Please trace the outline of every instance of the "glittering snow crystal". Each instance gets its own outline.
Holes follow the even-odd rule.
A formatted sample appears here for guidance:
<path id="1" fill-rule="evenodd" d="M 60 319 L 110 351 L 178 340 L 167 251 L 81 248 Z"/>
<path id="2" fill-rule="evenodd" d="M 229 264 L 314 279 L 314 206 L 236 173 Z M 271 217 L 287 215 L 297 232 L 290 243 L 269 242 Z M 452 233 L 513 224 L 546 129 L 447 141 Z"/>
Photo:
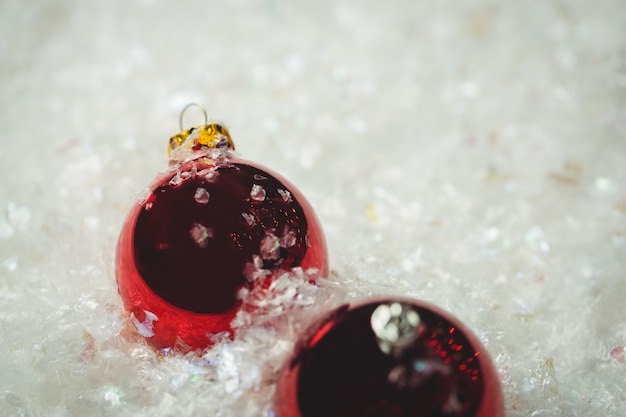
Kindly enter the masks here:
<path id="1" fill-rule="evenodd" d="M 254 184 L 251 190 L 250 195 L 250 196 L 253 200 L 261 202 L 264 201 L 266 196 L 266 192 L 264 188 L 260 185 L 256 184 Z"/>
<path id="2" fill-rule="evenodd" d="M 204 188 L 200 187 L 198 187 L 195 192 L 194 197 L 195 201 L 200 204 L 207 204 L 209 201 L 210 195 L 208 191 Z"/>
<path id="3" fill-rule="evenodd" d="M 214 237 L 214 232 L 212 228 L 208 228 L 203 225 L 195 222 L 190 231 L 191 238 L 195 241 L 198 246 L 203 249 L 207 247 L 208 243 L 208 239 Z"/>

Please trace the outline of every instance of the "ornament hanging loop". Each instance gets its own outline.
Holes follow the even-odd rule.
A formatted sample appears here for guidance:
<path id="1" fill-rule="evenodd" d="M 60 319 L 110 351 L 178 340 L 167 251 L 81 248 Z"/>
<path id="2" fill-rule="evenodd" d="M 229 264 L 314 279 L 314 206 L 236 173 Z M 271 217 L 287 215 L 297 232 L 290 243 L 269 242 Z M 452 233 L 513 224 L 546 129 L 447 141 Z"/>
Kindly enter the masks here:
<path id="1" fill-rule="evenodd" d="M 185 130 L 183 126 L 183 118 L 185 113 L 188 109 L 192 107 L 196 107 L 201 110 L 204 116 L 204 125 L 207 125 L 208 121 L 208 115 L 206 110 L 202 105 L 193 102 L 188 104 L 181 110 L 181 112 L 179 116 L 179 127 L 181 131 Z"/>

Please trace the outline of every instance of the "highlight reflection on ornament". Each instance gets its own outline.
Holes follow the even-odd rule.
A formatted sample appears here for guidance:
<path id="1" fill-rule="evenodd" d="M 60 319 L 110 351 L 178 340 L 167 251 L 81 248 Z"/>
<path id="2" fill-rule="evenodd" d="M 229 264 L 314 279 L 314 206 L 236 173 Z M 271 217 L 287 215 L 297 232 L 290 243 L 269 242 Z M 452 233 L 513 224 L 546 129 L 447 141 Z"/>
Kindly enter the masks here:
<path id="1" fill-rule="evenodd" d="M 313 326 L 297 346 L 293 356 L 283 371 L 277 390 L 275 406 L 276 417 L 350 417 L 354 416 L 393 417 L 503 417 L 503 399 L 496 370 L 484 348 L 473 334 L 455 318 L 431 305 L 416 300 L 391 298 L 340 307 Z"/>
<path id="2" fill-rule="evenodd" d="M 135 326 L 151 345 L 157 348 L 173 347 L 181 351 L 200 349 L 212 345 L 211 338 L 214 334 L 231 331 L 230 324 L 242 302 L 236 298 L 238 290 L 245 286 L 267 285 L 279 271 L 288 271 L 297 268 L 318 270 L 317 276 L 326 276 L 328 272 L 327 250 L 322 229 L 310 205 L 298 190 L 283 177 L 262 166 L 242 159 L 234 153 L 234 144 L 227 129 L 220 124 L 205 124 L 181 132 L 169 141 L 170 169 L 158 176 L 132 208 L 120 235 L 116 256 L 116 274 L 120 294 Z"/>

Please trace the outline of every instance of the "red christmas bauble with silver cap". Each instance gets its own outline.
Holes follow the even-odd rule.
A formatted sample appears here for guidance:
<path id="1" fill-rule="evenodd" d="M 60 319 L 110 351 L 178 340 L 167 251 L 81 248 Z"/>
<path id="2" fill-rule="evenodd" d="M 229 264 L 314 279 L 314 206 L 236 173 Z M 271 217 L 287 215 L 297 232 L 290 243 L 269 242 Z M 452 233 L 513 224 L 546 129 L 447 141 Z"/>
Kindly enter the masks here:
<path id="1" fill-rule="evenodd" d="M 174 348 L 180 351 L 201 349 L 212 345 L 212 335 L 231 331 L 230 324 L 242 302 L 236 297 L 240 288 L 268 284 L 278 273 L 299 268 L 311 272 L 313 276 L 322 277 L 328 274 L 327 250 L 322 228 L 310 205 L 298 189 L 280 175 L 260 165 L 240 158 L 234 151 L 234 144 L 227 129 L 220 124 L 207 124 L 183 131 L 169 140 L 170 168 L 158 176 L 142 195 L 139 202 L 132 207 L 120 235 L 116 256 L 116 275 L 120 294 L 137 330 L 155 348 Z"/>
<path id="2" fill-rule="evenodd" d="M 504 415 L 502 394 L 496 370 L 485 349 L 474 335 L 454 317 L 427 303 L 406 298 L 387 298 L 339 307 L 315 324 L 297 345 L 294 353 L 281 374 L 275 400 L 275 417 L 500 417 Z"/>

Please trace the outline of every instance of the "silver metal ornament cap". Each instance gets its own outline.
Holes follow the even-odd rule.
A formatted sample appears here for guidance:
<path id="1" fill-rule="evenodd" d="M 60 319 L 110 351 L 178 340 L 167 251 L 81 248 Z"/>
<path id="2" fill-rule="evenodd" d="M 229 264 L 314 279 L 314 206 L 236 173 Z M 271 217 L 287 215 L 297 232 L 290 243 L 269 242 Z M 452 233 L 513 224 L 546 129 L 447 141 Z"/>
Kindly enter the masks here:
<path id="1" fill-rule="evenodd" d="M 380 349 L 383 353 L 395 356 L 400 356 L 407 346 L 414 342 L 419 336 L 419 330 L 421 322 L 419 315 L 412 306 L 398 302 L 380 304 L 371 314 L 370 321 L 371 327 L 377 339 L 378 345 Z"/>

